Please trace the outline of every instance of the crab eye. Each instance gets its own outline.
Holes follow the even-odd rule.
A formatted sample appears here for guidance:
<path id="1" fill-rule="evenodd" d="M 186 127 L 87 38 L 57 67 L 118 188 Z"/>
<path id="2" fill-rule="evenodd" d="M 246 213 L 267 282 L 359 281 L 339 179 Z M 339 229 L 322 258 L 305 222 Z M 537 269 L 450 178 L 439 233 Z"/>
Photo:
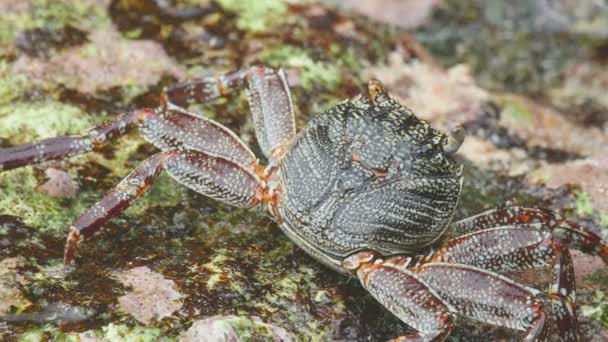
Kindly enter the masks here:
<path id="1" fill-rule="evenodd" d="M 449 154 L 454 154 L 460 147 L 464 141 L 465 137 L 465 132 L 462 126 L 457 126 L 449 133 L 445 143 L 444 142 L 443 151 Z"/>

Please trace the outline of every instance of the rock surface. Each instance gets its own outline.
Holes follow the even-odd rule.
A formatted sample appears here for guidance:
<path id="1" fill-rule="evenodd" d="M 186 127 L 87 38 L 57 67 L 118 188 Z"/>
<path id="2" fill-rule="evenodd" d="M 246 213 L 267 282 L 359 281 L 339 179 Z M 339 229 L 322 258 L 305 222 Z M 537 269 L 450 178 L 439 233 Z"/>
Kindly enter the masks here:
<path id="1" fill-rule="evenodd" d="M 220 0 L 203 16 L 190 6 L 201 1 L 168 1 L 92 0 L 77 2 L 38 0 L 14 1 L 0 1 L 0 149 L 60 134 L 75 135 L 130 108 L 158 107 L 161 89 L 186 79 L 219 74 L 259 62 L 286 69 L 291 80 L 298 127 L 302 127 L 317 113 L 364 90 L 370 76 L 380 79 L 394 95 L 437 128 L 447 130 L 460 123 L 470 134 L 456 156 L 465 165 L 465 181 L 457 219 L 506 203 L 548 206 L 608 237 L 606 144 L 608 140 L 605 59 L 604 28 L 586 24 L 600 23 L 608 17 L 596 1 L 505 1 L 461 0 L 383 2 L 392 6 L 409 6 L 415 28 L 406 31 L 395 25 L 395 12 L 380 6 L 359 9 L 360 15 L 321 2 L 268 0 L 251 2 Z M 295 246 L 263 212 L 230 208 L 188 190 L 163 173 L 147 194 L 82 245 L 75 266 L 63 269 L 62 256 L 66 235 L 71 223 L 156 150 L 133 133 L 86 155 L 0 173 L 0 340 L 158 341 L 198 339 L 212 329 L 219 340 L 384 341 L 413 331 L 376 302 L 356 281 L 324 267 Z M 573 251 L 576 272 L 578 312 L 583 341 L 600 341 L 607 333 L 608 273 L 600 259 Z M 247 103 L 241 93 L 207 104 L 193 104 L 188 108 L 222 122 L 259 153 Z M 521 340 L 519 332 L 459 319 L 450 341 Z M 550 274 L 543 269 L 508 276 L 539 289 L 547 289 Z M 162 7 L 169 2 L 177 8 Z"/>

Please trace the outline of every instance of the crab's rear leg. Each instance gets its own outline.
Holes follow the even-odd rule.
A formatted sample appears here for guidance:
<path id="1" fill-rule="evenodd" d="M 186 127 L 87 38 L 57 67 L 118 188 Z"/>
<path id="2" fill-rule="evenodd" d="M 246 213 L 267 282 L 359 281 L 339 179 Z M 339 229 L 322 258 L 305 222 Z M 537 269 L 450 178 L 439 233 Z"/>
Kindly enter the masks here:
<path id="1" fill-rule="evenodd" d="M 493 209 L 465 219 L 452 223 L 449 229 L 451 235 L 454 236 L 462 235 L 486 229 L 504 226 L 523 226 L 535 224 L 541 229 L 548 230 L 567 247 L 577 249 L 585 253 L 600 256 L 607 265 L 608 263 L 608 242 L 604 241 L 600 236 L 588 228 L 582 226 L 566 219 L 562 217 L 555 212 L 547 209 L 524 207 L 506 207 Z"/>
<path id="2" fill-rule="evenodd" d="M 84 153 L 98 149 L 108 142 L 125 133 L 131 128 L 144 120 L 148 116 L 155 112 L 151 109 L 141 109 L 123 113 L 110 121 L 102 123 L 94 127 L 84 134 L 79 136 L 68 136 L 51 138 L 28 144 L 6 148 L 0 148 L 0 171 L 13 169 L 34 163 L 51 160 L 57 160 Z"/>
<path id="3" fill-rule="evenodd" d="M 535 341 L 546 337 L 545 315 L 531 290 L 517 284 L 499 275 L 474 267 L 441 263 L 416 264 L 409 258 L 396 256 L 383 259 L 373 252 L 363 251 L 348 257 L 344 263 L 344 267 L 355 270 L 364 287 L 382 304 L 403 321 L 418 330 L 418 334 L 402 337 L 397 340 L 432 341 L 444 341 L 448 336 L 453 326 L 452 315 L 461 315 L 484 322 L 526 331 L 526 341 Z"/>
<path id="4" fill-rule="evenodd" d="M 278 71 L 264 66 L 255 66 L 250 68 L 229 73 L 218 77 L 208 77 L 198 80 L 176 85 L 167 89 L 167 96 L 170 101 L 180 106 L 196 102 L 201 103 L 209 101 L 237 90 L 246 87 L 248 94 L 248 98 L 253 118 L 258 142 L 266 157 L 280 158 L 284 153 L 286 147 L 295 136 L 296 131 L 293 105 L 287 80 L 284 72 L 280 68 Z"/>
<path id="5" fill-rule="evenodd" d="M 188 187 L 202 194 L 231 205 L 242 207 L 253 207 L 263 200 L 265 188 L 264 182 L 259 179 L 253 170 L 230 160 L 198 151 L 189 150 L 182 153 L 174 151 L 161 152 L 154 155 L 145 160 L 101 200 L 79 217 L 72 226 L 66 244 L 64 263 L 68 264 L 72 262 L 77 252 L 77 244 L 84 238 L 88 238 L 100 229 L 104 223 L 117 216 L 148 189 L 160 172 L 164 169 L 174 178 Z"/>
<path id="6" fill-rule="evenodd" d="M 537 298 L 537 291 L 517 284 L 501 275 L 478 268 L 464 265 L 445 263 L 429 263 L 412 266 L 411 272 L 435 291 L 440 298 L 456 313 L 476 320 L 525 332 L 524 341 L 543 341 L 549 333 L 546 314 L 543 309 L 542 304 Z"/>
<path id="7" fill-rule="evenodd" d="M 431 260 L 436 261 L 471 265 L 495 272 L 503 273 L 551 265 L 552 277 L 548 295 L 551 302 L 553 315 L 558 327 L 560 337 L 566 341 L 577 341 L 579 337 L 577 318 L 575 308 L 575 288 L 574 271 L 570 254 L 559 238 L 555 237 L 551 231 L 541 229 L 542 223 L 521 223 L 508 226 L 487 229 L 460 236 L 446 242 L 436 253 L 431 256 Z"/>

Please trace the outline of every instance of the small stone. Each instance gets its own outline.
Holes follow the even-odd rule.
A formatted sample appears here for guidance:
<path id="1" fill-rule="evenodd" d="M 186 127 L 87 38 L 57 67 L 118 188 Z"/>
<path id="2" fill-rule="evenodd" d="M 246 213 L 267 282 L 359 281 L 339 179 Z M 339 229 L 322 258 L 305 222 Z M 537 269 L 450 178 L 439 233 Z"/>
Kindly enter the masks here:
<path id="1" fill-rule="evenodd" d="M 231 315 L 227 316 L 215 316 L 197 321 L 184 333 L 179 338 L 179 342 L 231 342 L 246 341 L 239 336 L 245 335 L 251 338 L 253 336 L 267 341 L 282 342 L 290 342 L 295 340 L 293 336 L 284 329 L 265 323 L 258 317 L 252 317 L 252 318 Z"/>
<path id="2" fill-rule="evenodd" d="M 120 307 L 131 315 L 138 321 L 145 324 L 162 319 L 171 315 L 182 307 L 181 298 L 182 294 L 178 292 L 174 282 L 165 278 L 160 274 L 153 271 L 146 266 L 142 266 L 122 272 L 117 275 L 118 280 L 126 286 L 132 287 L 132 289 L 128 294 L 121 296 L 118 300 Z"/>
<path id="3" fill-rule="evenodd" d="M 77 193 L 78 189 L 78 185 L 72 178 L 68 173 L 62 170 L 53 168 L 48 168 L 45 172 L 49 180 L 39 187 L 38 186 L 38 191 L 45 193 L 52 197 L 69 198 L 73 198 Z"/>

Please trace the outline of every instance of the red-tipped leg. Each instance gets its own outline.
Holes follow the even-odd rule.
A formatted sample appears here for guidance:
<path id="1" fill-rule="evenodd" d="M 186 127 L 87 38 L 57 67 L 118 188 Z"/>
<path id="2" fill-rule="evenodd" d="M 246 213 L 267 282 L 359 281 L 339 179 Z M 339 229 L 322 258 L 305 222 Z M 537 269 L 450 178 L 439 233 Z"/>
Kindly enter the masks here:
<path id="1" fill-rule="evenodd" d="M 555 212 L 545 209 L 539 208 L 517 207 L 506 207 L 493 209 L 471 217 L 455 222 L 450 225 L 450 234 L 453 236 L 463 235 L 490 228 L 505 227 L 534 227 L 538 229 L 551 231 L 555 237 L 561 241 L 566 247 L 577 249 L 588 254 L 600 256 L 608 266 L 608 242 L 604 241 L 599 235 L 588 228 L 579 225 L 564 218 Z"/>
<path id="2" fill-rule="evenodd" d="M 24 145 L 6 148 L 0 148 L 0 171 L 12 169 L 35 163 L 52 160 L 57 160 L 84 153 L 91 151 L 100 147 L 104 144 L 123 134 L 129 129 L 138 123 L 143 121 L 146 116 L 152 113 L 152 110 L 145 109 L 128 112 L 120 115 L 110 121 L 102 123 L 90 130 L 85 134 L 81 136 L 70 136 L 50 138 L 33 143 Z"/>
<path id="3" fill-rule="evenodd" d="M 412 269 L 412 273 L 431 287 L 443 301 L 457 313 L 476 320 L 526 332 L 525 341 L 539 341 L 545 339 L 549 331 L 546 321 L 546 316 L 534 290 L 519 285 L 497 274 L 474 267 L 464 265 L 441 263 L 429 263 Z"/>
<path id="4" fill-rule="evenodd" d="M 166 159 L 172 154 L 166 153 L 159 153 L 150 157 L 143 162 L 116 186 L 116 188 L 104 196 L 104 198 L 76 219 L 71 228 L 66 243 L 64 258 L 64 263 L 68 264 L 72 263 L 76 255 L 78 242 L 84 238 L 88 238 L 101 228 L 103 224 L 115 217 L 128 207 L 132 202 L 143 194 L 148 189 L 162 169 Z"/>
<path id="5" fill-rule="evenodd" d="M 575 308 L 575 280 L 572 262 L 569 252 L 559 240 L 553 236 L 551 231 L 542 230 L 534 226 L 541 224 L 535 223 L 530 225 L 522 224 L 517 226 L 493 228 L 479 231 L 458 237 L 448 241 L 429 258 L 435 262 L 443 262 L 470 265 L 494 272 L 503 273 L 550 265 L 552 272 L 552 280 L 547 294 L 551 304 L 553 317 L 557 324 L 560 337 L 565 341 L 578 341 L 578 326 Z"/>
<path id="6" fill-rule="evenodd" d="M 78 242 L 93 235 L 108 221 L 117 216 L 148 189 L 160 172 L 164 169 L 174 178 L 195 191 L 231 205 L 243 207 L 253 207 L 263 200 L 265 189 L 265 185 L 253 171 L 225 158 L 210 155 L 196 151 L 185 151 L 181 153 L 169 151 L 155 154 L 144 161 L 101 200 L 79 217 L 72 226 L 67 240 L 64 258 L 64 264 L 71 264 L 76 256 Z"/>

